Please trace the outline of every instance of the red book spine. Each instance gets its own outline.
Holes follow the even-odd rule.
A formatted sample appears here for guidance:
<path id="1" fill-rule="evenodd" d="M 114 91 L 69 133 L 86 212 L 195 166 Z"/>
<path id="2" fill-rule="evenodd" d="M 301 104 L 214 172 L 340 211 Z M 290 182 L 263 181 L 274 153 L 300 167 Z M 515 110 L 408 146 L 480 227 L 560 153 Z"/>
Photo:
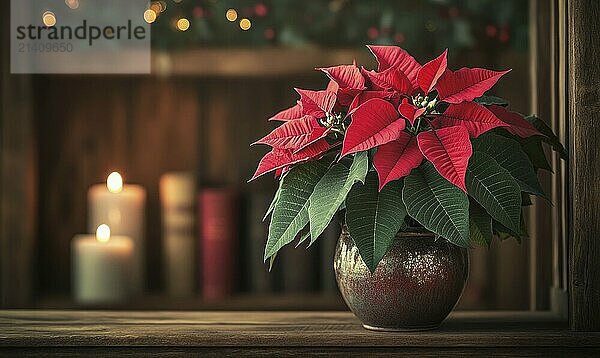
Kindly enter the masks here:
<path id="1" fill-rule="evenodd" d="M 235 265 L 235 246 L 237 235 L 237 196 L 234 190 L 228 189 L 202 189 L 199 195 L 199 224 L 201 246 L 200 261 L 200 267 L 202 280 L 201 284 L 203 297 L 207 299 L 217 299 L 229 296 L 233 293 Z"/>

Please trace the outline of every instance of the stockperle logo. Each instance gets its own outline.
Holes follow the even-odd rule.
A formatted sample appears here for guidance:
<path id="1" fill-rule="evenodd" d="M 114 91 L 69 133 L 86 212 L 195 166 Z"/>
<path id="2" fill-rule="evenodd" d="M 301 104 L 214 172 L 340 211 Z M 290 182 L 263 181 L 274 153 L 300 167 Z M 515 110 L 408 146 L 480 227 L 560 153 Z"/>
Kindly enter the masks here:
<path id="1" fill-rule="evenodd" d="M 150 73 L 150 26 L 144 19 L 144 13 L 148 5 L 148 0 L 11 0 L 11 73 L 116 73 L 131 74 Z"/>

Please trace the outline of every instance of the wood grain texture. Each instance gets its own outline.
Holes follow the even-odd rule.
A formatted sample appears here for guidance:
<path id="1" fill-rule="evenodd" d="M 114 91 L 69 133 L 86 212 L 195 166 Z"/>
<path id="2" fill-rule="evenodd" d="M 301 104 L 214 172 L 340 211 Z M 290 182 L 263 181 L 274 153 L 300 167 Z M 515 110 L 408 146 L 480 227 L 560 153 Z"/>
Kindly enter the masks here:
<path id="1" fill-rule="evenodd" d="M 69 297 L 59 297 L 37 300 L 34 309 L 41 309 L 64 310 L 68 309 L 83 310 L 140 310 L 151 311 L 155 310 L 178 311 L 346 311 L 347 307 L 337 290 L 334 294 L 323 295 L 319 293 L 311 294 L 304 293 L 284 294 L 271 292 L 260 294 L 253 293 L 243 294 L 237 294 L 220 300 L 206 300 L 199 296 L 195 297 L 181 298 L 170 297 L 166 295 L 148 295 L 117 304 L 92 306 L 88 305 L 79 305 Z"/>
<path id="2" fill-rule="evenodd" d="M 600 3 L 596 0 L 568 0 L 568 25 L 569 97 L 570 168 L 571 220 L 570 255 L 570 320 L 572 329 L 600 331 L 600 161 L 600 58 L 598 54 L 600 50 L 600 20 Z"/>
<path id="3" fill-rule="evenodd" d="M 355 357 L 461 357 L 470 356 L 517 357 L 591 357 L 599 351 L 593 348 L 557 347 L 492 348 L 454 347 L 453 348 L 439 347 L 316 347 L 242 347 L 238 348 L 218 347 L 203 348 L 191 347 L 180 348 L 176 347 L 138 347 L 134 348 L 124 347 L 108 347 L 104 348 L 90 347 L 69 348 L 57 347 L 50 350 L 43 348 L 12 348 L 0 350 L 0 354 L 8 356 L 31 357 L 144 357 L 152 356 L 161 358 L 166 357 L 195 356 L 208 357 L 226 357 L 230 356 L 251 357 L 271 356 L 276 357 L 346 357 L 350 356 Z"/>
<path id="4" fill-rule="evenodd" d="M 0 46 L 4 49 L 0 55 L 0 307 L 22 307 L 31 303 L 33 288 L 33 270 L 36 218 L 36 170 L 35 141 L 33 125 L 33 96 L 31 86 L 31 75 L 10 75 L 10 64 L 9 11 L 0 12 Z"/>
<path id="5" fill-rule="evenodd" d="M 356 318 L 349 312 L 147 312 L 89 311 L 0 311 L 0 353 L 28 354 L 32 355 L 53 353 L 74 354 L 142 354 L 175 355 L 181 353 L 238 353 L 247 355 L 265 353 L 288 355 L 318 353 L 395 353 L 420 354 L 447 353 L 451 355 L 483 352 L 513 355 L 517 352 L 526 355 L 545 352 L 551 354 L 571 352 L 575 348 L 599 353 L 600 347 L 600 333 L 568 332 L 565 325 L 546 313 L 492 313 L 472 312 L 454 313 L 439 330 L 419 333 L 391 333 L 373 332 L 363 329 Z"/>

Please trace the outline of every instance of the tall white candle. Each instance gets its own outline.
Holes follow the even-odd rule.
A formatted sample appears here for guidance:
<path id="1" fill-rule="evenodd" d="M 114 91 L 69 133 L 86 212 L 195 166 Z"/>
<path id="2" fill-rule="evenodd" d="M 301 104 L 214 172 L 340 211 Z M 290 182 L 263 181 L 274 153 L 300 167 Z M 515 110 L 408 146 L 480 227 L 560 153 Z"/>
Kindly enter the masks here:
<path id="1" fill-rule="evenodd" d="M 195 286 L 195 256 L 196 252 L 195 243 L 195 220 L 194 207 L 196 194 L 195 176 L 190 172 L 172 172 L 162 175 L 160 182 L 160 197 L 162 210 L 163 241 L 165 276 L 165 285 L 168 293 L 173 296 L 188 296 L 193 295 Z"/>
<path id="2" fill-rule="evenodd" d="M 100 225 L 96 231 L 96 235 L 76 235 L 72 241 L 72 280 L 74 297 L 77 302 L 85 304 L 112 303 L 124 300 L 130 295 L 131 269 L 134 244 L 131 238 L 124 236 L 110 236 L 110 228 L 106 225 Z"/>
<path id="3" fill-rule="evenodd" d="M 91 233 L 102 223 L 108 224 L 115 235 L 122 235 L 130 237 L 134 243 L 134 250 L 133 254 L 131 290 L 133 294 L 139 294 L 145 289 L 145 241 L 144 237 L 145 225 L 145 211 L 146 191 L 142 186 L 129 184 L 124 185 L 120 173 L 114 172 L 108 176 L 106 184 L 93 185 L 88 192 L 88 229 Z"/>

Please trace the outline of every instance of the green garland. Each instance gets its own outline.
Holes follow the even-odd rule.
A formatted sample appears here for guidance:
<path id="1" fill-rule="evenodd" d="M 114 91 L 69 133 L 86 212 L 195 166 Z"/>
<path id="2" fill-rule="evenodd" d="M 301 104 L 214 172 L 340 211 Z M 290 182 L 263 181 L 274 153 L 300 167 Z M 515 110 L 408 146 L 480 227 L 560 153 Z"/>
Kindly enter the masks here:
<path id="1" fill-rule="evenodd" d="M 297 47 L 315 46 L 322 47 L 352 47 L 365 43 L 392 45 L 399 45 L 417 54 L 427 54 L 445 48 L 459 49 L 482 48 L 488 50 L 499 51 L 509 47 L 517 51 L 527 50 L 528 24 L 528 6 L 526 1 L 520 0 L 347 0 L 313 1 L 283 0 L 199 0 L 166 0 L 161 3 L 166 6 L 152 25 L 152 42 L 155 49 L 171 49 L 207 46 L 214 47 L 245 47 L 268 46 Z M 192 26 L 186 31 L 180 31 L 175 27 L 176 20 L 183 17 L 188 18 Z M 238 15 L 235 21 L 228 21 L 225 16 L 228 9 L 235 9 Z M 245 31 L 240 28 L 240 21 L 243 17 L 251 20 L 251 28 Z"/>

